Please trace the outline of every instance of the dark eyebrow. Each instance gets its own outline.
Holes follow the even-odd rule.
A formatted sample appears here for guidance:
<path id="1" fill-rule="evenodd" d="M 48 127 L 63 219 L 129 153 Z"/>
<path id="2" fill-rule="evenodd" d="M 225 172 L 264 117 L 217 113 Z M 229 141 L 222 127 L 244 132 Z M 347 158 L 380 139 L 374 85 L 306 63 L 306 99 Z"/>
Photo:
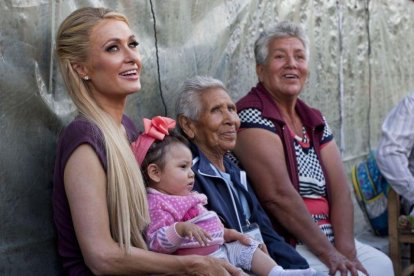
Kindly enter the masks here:
<path id="1" fill-rule="evenodd" d="M 109 43 L 113 42 L 117 42 L 117 43 L 121 42 L 121 39 L 119 38 L 115 38 L 117 37 L 109 39 L 103 43 L 102 48 L 103 48 Z M 136 40 L 136 39 L 135 35 L 132 35 L 128 37 L 128 41 L 135 40 Z"/>

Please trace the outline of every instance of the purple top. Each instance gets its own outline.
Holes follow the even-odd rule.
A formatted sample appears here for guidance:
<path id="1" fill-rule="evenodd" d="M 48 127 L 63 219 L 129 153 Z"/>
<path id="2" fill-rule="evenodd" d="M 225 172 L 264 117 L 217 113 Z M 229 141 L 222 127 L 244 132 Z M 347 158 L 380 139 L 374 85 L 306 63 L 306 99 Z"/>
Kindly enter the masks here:
<path id="1" fill-rule="evenodd" d="M 101 131 L 92 123 L 83 117 L 79 116 L 62 131 L 59 138 L 56 157 L 54 174 L 53 203 L 53 213 L 54 221 L 57 232 L 58 252 L 62 259 L 62 263 L 65 271 L 68 275 L 93 275 L 87 267 L 84 261 L 76 236 L 70 212 L 70 210 L 64 186 L 64 170 L 67 162 L 71 155 L 78 146 L 85 143 L 90 145 L 96 153 L 105 171 L 107 170 L 107 162 L 103 139 Z M 138 132 L 133 122 L 125 114 L 122 119 L 122 123 L 126 130 L 130 143 L 136 139 Z"/>

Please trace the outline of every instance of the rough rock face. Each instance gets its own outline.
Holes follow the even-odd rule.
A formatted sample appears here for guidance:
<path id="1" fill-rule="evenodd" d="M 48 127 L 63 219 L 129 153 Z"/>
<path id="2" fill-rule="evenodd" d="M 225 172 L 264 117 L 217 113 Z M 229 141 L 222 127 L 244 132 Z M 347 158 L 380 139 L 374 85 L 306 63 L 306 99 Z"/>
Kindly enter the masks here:
<path id="1" fill-rule="evenodd" d="M 53 167 L 57 135 L 62 127 L 74 116 L 73 107 L 64 89 L 53 52 L 53 41 L 57 27 L 64 17 L 77 8 L 85 5 L 104 6 L 126 14 L 140 41 L 140 49 L 144 67 L 142 75 L 142 90 L 130 98 L 126 112 L 140 125 L 141 116 L 165 115 L 174 116 L 174 99 L 183 80 L 196 74 L 213 76 L 225 81 L 235 101 L 243 95 L 257 82 L 252 45 L 260 31 L 270 25 L 285 19 L 303 23 L 309 35 L 311 48 L 310 77 L 302 96 L 307 102 L 323 111 L 341 148 L 345 164 L 349 167 L 366 154 L 370 148 L 376 147 L 383 118 L 391 108 L 414 87 L 414 30 L 410 19 L 414 18 L 414 2 L 405 0 L 387 1 L 362 1 L 250 0 L 168 1 L 145 0 L 123 1 L 95 0 L 86 1 L 76 0 L 55 1 L 37 0 L 5 0 L 0 7 L 0 228 L 0 275 L 54 275 L 59 273 L 60 267 L 55 250 L 55 236 L 51 216 L 51 196 Z M 362 230 L 364 223 L 361 213 L 356 206 L 356 232 Z"/>

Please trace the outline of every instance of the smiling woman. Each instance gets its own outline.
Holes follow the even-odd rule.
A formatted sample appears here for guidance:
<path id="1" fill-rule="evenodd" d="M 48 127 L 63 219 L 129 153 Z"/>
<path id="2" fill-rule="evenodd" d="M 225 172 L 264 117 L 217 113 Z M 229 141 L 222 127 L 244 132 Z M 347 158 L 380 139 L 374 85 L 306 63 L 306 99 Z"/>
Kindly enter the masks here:
<path id="1" fill-rule="evenodd" d="M 221 81 L 210 77 L 197 76 L 186 80 L 178 97 L 176 105 L 177 120 L 183 133 L 191 142 L 193 157 L 193 170 L 195 174 L 195 183 L 194 190 L 207 195 L 209 201 L 206 209 L 215 211 L 219 216 L 226 227 L 242 232 L 248 230 L 254 230 L 264 242 L 271 257 L 285 269 L 307 269 L 308 265 L 304 259 L 272 229 L 269 219 L 260 205 L 248 182 L 245 172 L 232 163 L 226 154 L 235 147 L 240 121 L 234 104 L 227 92 L 226 88 Z M 301 271 L 302 275 L 311 274 L 311 271 Z M 255 224 L 259 229 L 250 226 Z"/>
<path id="2" fill-rule="evenodd" d="M 102 21 L 95 26 L 92 30 L 90 38 L 90 46 L 88 52 L 88 59 L 82 63 L 74 63 L 73 69 L 81 76 L 88 76 L 90 90 L 94 97 L 99 101 L 102 96 L 107 97 L 116 92 L 130 94 L 138 91 L 141 87 L 139 77 L 142 66 L 140 56 L 137 49 L 138 43 L 135 37 L 126 22 L 118 20 L 110 19 Z"/>
<path id="3" fill-rule="evenodd" d="M 136 37 L 129 27 L 127 19 L 121 14 L 102 8 L 83 8 L 75 11 L 62 22 L 56 37 L 56 50 L 62 75 L 69 93 L 79 112 L 78 116 L 64 129 L 59 138 L 54 175 L 53 203 L 54 219 L 58 236 L 58 249 L 67 275 L 116 274 L 171 274 L 184 275 L 188 274 L 237 275 L 240 271 L 226 262 L 207 257 L 170 256 L 146 251 L 147 247 L 142 234 L 149 221 L 149 215 L 145 189 L 138 165 L 132 152 L 130 143 L 137 137 L 137 131 L 133 123 L 124 113 L 127 95 L 137 92 L 141 88 L 140 75 L 142 66 Z"/>
<path id="4" fill-rule="evenodd" d="M 234 148 L 236 140 L 236 132 L 240 125 L 240 121 L 237 115 L 235 105 L 226 91 L 221 88 L 212 88 L 207 90 L 202 94 L 200 95 L 201 109 L 199 118 L 189 125 L 191 129 L 189 134 L 192 139 L 215 165 L 221 169 L 225 169 L 222 163 L 222 158 L 226 152 Z"/>
<path id="5" fill-rule="evenodd" d="M 308 74 L 309 49 L 307 36 L 300 25 L 290 22 L 282 22 L 260 34 L 255 44 L 256 70 L 259 82 L 250 92 L 237 103 L 238 112 L 241 119 L 241 127 L 234 152 L 247 172 L 259 199 L 276 228 L 284 232 L 286 240 L 290 241 L 315 270 L 332 275 L 336 273 L 357 275 L 357 270 L 370 275 L 393 275 L 392 264 L 385 254 L 369 246 L 359 243 L 354 239 L 353 208 L 349 188 L 339 152 L 328 124 L 320 111 L 309 106 L 298 98 L 304 87 Z"/>
<path id="6" fill-rule="evenodd" d="M 289 100 L 293 96 L 298 96 L 303 87 L 308 75 L 308 59 L 307 51 L 301 40 L 295 37 L 286 37 L 271 41 L 268 45 L 268 55 L 265 62 L 257 66 L 256 70 L 260 82 L 264 84 L 267 89 L 271 91 L 276 91 L 271 96 L 277 101 Z M 301 128 L 297 129 L 292 121 L 292 129 L 301 134 Z"/>

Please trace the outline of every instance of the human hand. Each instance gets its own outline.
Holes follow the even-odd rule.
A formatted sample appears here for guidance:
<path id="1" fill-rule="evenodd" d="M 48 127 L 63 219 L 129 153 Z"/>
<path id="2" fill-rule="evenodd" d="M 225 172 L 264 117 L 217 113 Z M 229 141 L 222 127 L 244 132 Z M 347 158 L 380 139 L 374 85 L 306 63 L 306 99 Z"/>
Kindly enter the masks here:
<path id="1" fill-rule="evenodd" d="M 362 271 L 368 275 L 363 267 L 359 262 L 360 261 L 355 262 L 354 260 L 350 260 L 343 255 L 334 248 L 327 252 L 318 256 L 325 264 L 329 269 L 329 275 L 335 275 L 335 273 L 339 272 L 341 276 L 346 276 L 349 272 L 351 276 L 357 276 L 358 274 L 357 269 L 358 271 L 358 263 L 362 267 Z"/>
<path id="2" fill-rule="evenodd" d="M 343 243 L 342 246 L 336 245 L 336 250 L 337 250 L 346 257 L 349 261 L 353 263 L 357 270 L 363 273 L 365 274 L 363 275 L 369 275 L 367 271 L 360 261 L 358 260 L 357 255 L 356 249 L 354 245 L 350 246 L 350 245 L 348 242 L 345 247 Z"/>
<path id="3" fill-rule="evenodd" d="M 349 260 L 355 265 L 355 266 L 357 270 L 365 274 L 365 275 L 369 275 L 367 271 L 360 261 L 355 257 L 355 258 Z"/>
<path id="4" fill-rule="evenodd" d="M 235 276 L 248 276 L 242 269 L 235 267 L 226 261 L 224 260 L 211 257 L 207 256 L 196 256 L 193 255 L 189 256 L 181 256 L 185 258 L 189 257 L 188 262 L 185 266 L 187 268 L 186 275 L 190 275 L 213 276 L 217 275 L 230 276 L 228 275 Z"/>
<path id="5" fill-rule="evenodd" d="M 236 240 L 245 245 L 251 245 L 252 241 L 252 238 L 249 236 L 245 234 L 243 234 L 233 229 L 229 229 L 225 228 L 224 231 L 224 238 L 225 242 L 229 242 L 236 241 Z M 264 243 L 260 243 L 262 244 L 259 244 L 258 248 L 264 252 L 264 253 L 269 254 L 266 246 Z"/>
<path id="6" fill-rule="evenodd" d="M 229 242 L 238 241 L 243 244 L 246 245 L 251 245 L 252 239 L 247 235 L 241 233 L 233 229 L 229 229 L 225 228 L 224 231 L 224 238 L 225 242 Z"/>
<path id="7" fill-rule="evenodd" d="M 178 234 L 182 237 L 186 237 L 190 239 L 196 239 L 201 246 L 207 246 L 208 244 L 212 239 L 211 237 L 205 230 L 194 224 L 189 222 L 179 222 L 175 224 L 175 228 Z"/>

